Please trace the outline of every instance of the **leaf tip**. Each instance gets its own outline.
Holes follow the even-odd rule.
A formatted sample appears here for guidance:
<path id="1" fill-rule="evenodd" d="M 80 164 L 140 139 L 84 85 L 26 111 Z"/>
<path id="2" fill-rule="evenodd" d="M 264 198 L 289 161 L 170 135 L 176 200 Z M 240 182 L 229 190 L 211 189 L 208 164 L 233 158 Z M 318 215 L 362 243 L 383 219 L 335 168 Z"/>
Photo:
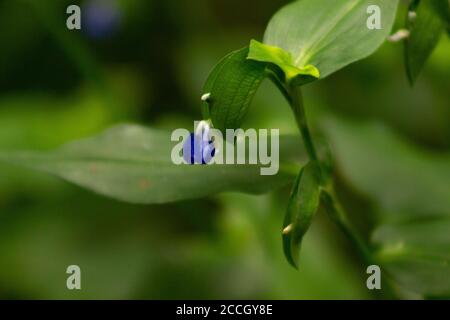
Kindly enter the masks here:
<path id="1" fill-rule="evenodd" d="M 206 93 L 201 96 L 201 101 L 206 102 L 208 102 L 209 101 L 211 97 L 211 93 Z"/>
<path id="2" fill-rule="evenodd" d="M 289 225 L 285 227 L 282 231 L 282 234 L 285 235 L 289 234 L 292 230 L 293 226 L 294 225 L 290 224 Z"/>
<path id="3" fill-rule="evenodd" d="M 394 43 L 399 42 L 408 38 L 409 38 L 410 34 L 410 31 L 406 29 L 399 29 L 398 31 L 388 37 L 388 41 Z"/>

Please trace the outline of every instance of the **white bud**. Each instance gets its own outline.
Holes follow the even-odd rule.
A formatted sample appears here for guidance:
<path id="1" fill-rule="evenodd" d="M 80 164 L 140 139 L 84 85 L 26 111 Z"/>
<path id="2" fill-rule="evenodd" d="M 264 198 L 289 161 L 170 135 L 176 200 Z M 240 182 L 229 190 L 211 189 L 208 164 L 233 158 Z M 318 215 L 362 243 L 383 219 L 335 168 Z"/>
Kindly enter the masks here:
<path id="1" fill-rule="evenodd" d="M 398 42 L 403 40 L 409 37 L 410 33 L 408 30 L 404 29 L 401 29 L 392 35 L 388 37 L 388 41 L 393 42 Z"/>
<path id="2" fill-rule="evenodd" d="M 211 97 L 211 93 L 206 93 L 201 96 L 201 100 L 207 102 L 210 98 Z"/>
<path id="3" fill-rule="evenodd" d="M 290 224 L 284 228 L 282 232 L 285 236 L 286 235 L 289 234 L 292 230 L 293 225 L 291 224 Z"/>

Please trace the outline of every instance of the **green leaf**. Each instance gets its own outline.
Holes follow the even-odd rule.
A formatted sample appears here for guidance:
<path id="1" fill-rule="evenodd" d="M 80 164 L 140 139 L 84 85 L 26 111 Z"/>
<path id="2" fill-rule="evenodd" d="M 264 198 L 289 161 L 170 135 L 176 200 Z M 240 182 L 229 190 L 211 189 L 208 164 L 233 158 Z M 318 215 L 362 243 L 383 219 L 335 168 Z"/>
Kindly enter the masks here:
<path id="1" fill-rule="evenodd" d="M 450 217 L 441 217 L 435 219 L 415 220 L 399 223 L 383 225 L 376 230 L 372 237 L 372 241 L 378 248 L 376 256 L 382 265 L 384 270 L 405 290 L 414 292 L 425 297 L 450 297 Z"/>
<path id="2" fill-rule="evenodd" d="M 404 49 L 406 70 L 409 82 L 413 85 L 426 62 L 437 45 L 442 34 L 445 30 L 447 22 L 443 14 L 448 12 L 448 4 L 447 0 L 428 0 L 419 2 L 416 11 L 416 18 L 412 20 L 407 18 L 407 28 L 410 32 L 410 36 L 406 39 Z M 416 5 L 413 2 L 412 6 Z"/>
<path id="3" fill-rule="evenodd" d="M 205 84 L 203 91 L 206 96 L 205 100 L 202 105 L 203 115 L 205 119 L 211 119 L 214 127 L 220 130 L 240 128 L 239 127 L 256 92 L 265 76 L 265 64 L 246 59 L 248 54 L 248 47 L 232 52 L 222 59 L 214 68 L 210 74 Z"/>
<path id="4" fill-rule="evenodd" d="M 289 263 L 296 268 L 298 268 L 299 253 L 302 240 L 310 225 L 313 217 L 318 209 L 320 196 L 320 170 L 315 162 L 310 162 L 301 170 L 294 183 L 291 195 L 289 201 L 288 207 L 283 226 L 283 247 L 285 255 Z"/>
<path id="5" fill-rule="evenodd" d="M 0 160 L 50 173 L 83 187 L 113 198 L 132 203 L 163 203 L 186 199 L 202 197 L 224 191 L 237 191 L 249 193 L 263 193 L 289 183 L 298 171 L 304 153 L 298 148 L 297 137 L 280 136 L 280 163 L 279 172 L 272 176 L 260 176 L 261 165 L 233 165 L 229 164 L 193 165 L 174 165 L 171 159 L 172 148 L 179 142 L 171 142 L 171 132 L 149 129 L 134 125 L 122 125 L 108 130 L 98 136 L 70 143 L 55 151 L 49 152 L 0 152 Z"/>
<path id="6" fill-rule="evenodd" d="M 385 213 L 382 218 L 386 220 L 401 220 L 405 218 L 434 216 L 442 214 L 450 214 L 450 153 L 435 153 L 418 147 L 410 143 L 380 123 L 373 122 L 359 123 L 347 121 L 334 117 L 328 119 L 323 123 L 323 127 L 326 132 L 334 154 L 337 168 L 340 174 L 353 189 L 373 200 L 374 204 Z"/>
<path id="7" fill-rule="evenodd" d="M 251 40 L 250 45 L 250 49 L 248 59 L 263 62 L 270 63 L 278 67 L 283 71 L 284 79 L 287 82 L 305 83 L 310 82 L 320 77 L 320 73 L 318 69 L 312 65 L 308 65 L 300 68 L 295 66 L 292 55 L 280 48 L 267 45 L 259 42 L 255 40 Z"/>
<path id="8" fill-rule="evenodd" d="M 394 21 L 399 0 L 299 0 L 287 5 L 275 14 L 269 23 L 264 36 L 264 44 L 277 47 L 282 49 L 291 55 L 293 62 L 293 66 L 301 70 L 311 64 L 320 71 L 321 79 L 349 64 L 371 55 L 384 41 L 390 32 Z M 367 20 L 370 16 L 367 12 L 369 5 L 377 5 L 381 10 L 381 29 L 370 30 L 367 26 Z"/>
<path id="9" fill-rule="evenodd" d="M 450 153 L 435 153 L 415 146 L 379 123 L 357 123 L 330 117 L 323 125 L 330 140 L 339 174 L 353 190 L 371 199 L 378 218 L 378 225 L 371 238 L 375 249 L 374 256 L 381 267 L 403 290 L 431 297 L 450 296 L 450 218 Z"/>

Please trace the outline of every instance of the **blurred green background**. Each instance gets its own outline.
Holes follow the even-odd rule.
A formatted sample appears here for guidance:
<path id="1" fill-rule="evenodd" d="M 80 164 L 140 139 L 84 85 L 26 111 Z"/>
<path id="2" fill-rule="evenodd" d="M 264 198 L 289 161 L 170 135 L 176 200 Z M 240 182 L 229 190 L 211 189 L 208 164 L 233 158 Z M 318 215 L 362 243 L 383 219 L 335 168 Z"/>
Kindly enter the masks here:
<path id="1" fill-rule="evenodd" d="M 9 165 L 0 164 L 0 298 L 32 298 L 171 299 L 175 298 L 206 299 L 366 299 L 391 297 L 386 292 L 367 291 L 365 266 L 349 243 L 321 211 L 304 241 L 299 272 L 289 266 L 282 255 L 280 231 L 290 186 L 267 195 L 253 196 L 230 193 L 199 200 L 163 205 L 129 205 L 99 196 L 52 177 Z M 117 123 L 133 122 L 155 127 L 171 129 L 181 127 L 192 128 L 193 120 L 201 119 L 199 99 L 203 83 L 214 64 L 227 53 L 247 45 L 251 38 L 261 39 L 266 25 L 272 14 L 287 1 L 185 0 L 50 1 L 0 0 L 0 150 L 52 149 L 68 141 L 89 136 Z M 434 53 L 415 87 L 409 88 L 404 71 L 401 45 L 387 43 L 373 56 L 305 88 L 306 108 L 315 131 L 320 133 L 325 117 L 381 122 L 418 147 L 437 154 L 447 154 L 450 150 L 450 105 L 448 96 L 450 44 L 446 37 Z M 280 128 L 282 133 L 297 133 L 296 127 L 288 106 L 272 84 L 265 80 L 255 98 L 245 126 Z M 368 236 L 376 221 L 373 202 L 338 174 L 340 194 L 359 229 Z M 82 6 L 82 31 L 69 31 L 66 27 L 66 8 L 70 3 Z M 66 287 L 66 267 L 72 264 L 80 265 L 82 272 L 82 291 L 69 291 Z"/>

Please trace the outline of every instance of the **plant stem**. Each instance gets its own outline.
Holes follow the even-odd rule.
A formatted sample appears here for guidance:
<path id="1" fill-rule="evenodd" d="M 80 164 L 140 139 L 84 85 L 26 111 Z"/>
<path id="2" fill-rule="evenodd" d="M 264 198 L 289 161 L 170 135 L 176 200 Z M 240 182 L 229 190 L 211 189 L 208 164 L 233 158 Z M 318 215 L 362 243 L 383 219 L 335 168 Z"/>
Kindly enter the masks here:
<path id="1" fill-rule="evenodd" d="M 339 227 L 346 236 L 354 245 L 357 248 L 365 262 L 371 264 L 372 262 L 372 258 L 369 250 L 366 245 L 357 234 L 355 230 L 351 226 L 346 214 L 337 197 L 332 183 L 328 183 L 324 188 L 321 198 L 326 210 L 330 217 Z M 289 89 L 291 101 L 291 105 L 299 128 L 301 133 L 306 150 L 311 161 L 316 161 L 319 165 L 320 170 L 322 171 L 322 166 L 317 156 L 316 150 L 314 146 L 307 122 L 301 91 L 299 87 L 291 86 Z"/>
<path id="2" fill-rule="evenodd" d="M 291 102 L 291 106 L 295 116 L 297 124 L 300 130 L 306 150 L 311 161 L 318 161 L 317 155 L 307 123 L 306 115 L 304 109 L 303 100 L 300 88 L 297 86 L 291 86 L 289 92 L 290 90 Z"/>
<path id="3" fill-rule="evenodd" d="M 282 93 L 284 97 L 291 106 L 292 102 L 291 96 L 289 92 L 283 82 L 279 80 L 279 79 L 275 73 L 269 69 L 266 69 L 266 73 L 267 77 L 271 80 L 280 91 Z"/>
<path id="4" fill-rule="evenodd" d="M 334 187 L 331 187 L 331 191 L 324 190 L 321 194 L 321 201 L 325 209 L 332 221 L 336 223 L 340 229 L 351 242 L 358 251 L 362 259 L 366 266 L 373 265 L 378 265 L 364 241 L 359 237 L 357 232 L 352 227 L 343 208 L 340 203 L 334 191 Z M 393 299 L 397 298 L 399 293 L 397 291 L 391 280 L 385 275 L 383 285 L 383 297 L 386 298 Z"/>
<path id="5" fill-rule="evenodd" d="M 333 190 L 329 191 L 324 190 L 321 194 L 321 199 L 326 211 L 331 219 L 331 220 L 335 222 L 341 230 L 352 243 L 358 250 L 362 258 L 367 265 L 374 264 L 372 256 L 368 248 L 362 239 L 358 236 L 356 231 L 352 227 L 348 220 L 347 215 L 344 210 L 339 201 Z"/>
<path id="6" fill-rule="evenodd" d="M 312 139 L 307 122 L 301 91 L 299 87 L 292 86 L 288 87 L 281 85 L 284 89 L 283 93 L 290 104 L 295 116 L 297 124 L 300 130 L 304 144 L 310 160 L 317 162 L 322 176 L 323 189 L 321 193 L 321 202 L 330 218 L 336 224 L 357 250 L 366 265 L 370 265 L 377 264 L 367 245 L 363 239 L 359 236 L 357 231 L 353 228 L 344 209 L 339 200 L 335 192 L 334 186 L 332 181 L 326 181 L 323 165 L 319 160 Z M 383 294 L 394 299 L 398 294 L 388 278 L 385 281 L 385 286 Z M 278 79 L 271 79 L 275 82 Z"/>

